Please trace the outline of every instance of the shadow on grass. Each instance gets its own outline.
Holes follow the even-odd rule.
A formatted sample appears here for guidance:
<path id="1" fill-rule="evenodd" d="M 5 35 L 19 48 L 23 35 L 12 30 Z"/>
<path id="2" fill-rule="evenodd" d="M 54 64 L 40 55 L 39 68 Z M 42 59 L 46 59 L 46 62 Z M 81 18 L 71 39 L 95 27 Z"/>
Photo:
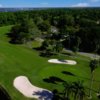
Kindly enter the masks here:
<path id="1" fill-rule="evenodd" d="M 39 98 L 37 99 L 42 100 L 52 100 L 53 96 L 53 93 L 46 90 L 42 90 L 44 91 L 39 91 L 34 93 L 33 95 L 37 95 Z"/>
<path id="2" fill-rule="evenodd" d="M 44 82 L 50 83 L 57 84 L 57 82 L 65 82 L 65 81 L 57 77 L 53 76 L 51 76 L 51 77 L 43 79 Z"/>
<path id="3" fill-rule="evenodd" d="M 46 91 L 48 90 L 38 91 L 32 94 L 38 96 L 38 100 L 70 100 L 66 98 L 67 99 L 63 99 L 62 95 L 64 94 L 62 93 L 61 93 L 56 89 L 55 88 L 52 92 Z"/>
<path id="4" fill-rule="evenodd" d="M 31 49 L 38 51 L 42 51 L 43 49 L 40 47 L 35 47 Z"/>
<path id="5" fill-rule="evenodd" d="M 19 39 L 15 39 L 18 38 L 16 34 L 16 37 L 11 33 L 10 32 L 5 35 L 9 38 L 10 38 L 9 43 L 14 44 L 22 44 L 24 42 L 17 40 Z"/>
<path id="6" fill-rule="evenodd" d="M 0 100 L 11 100 L 11 98 L 5 89 L 0 85 Z"/>
<path id="7" fill-rule="evenodd" d="M 74 76 L 78 78 L 90 80 L 89 78 L 86 78 L 82 76 L 79 76 L 67 71 L 62 71 L 63 74 L 67 75 Z"/>
<path id="8" fill-rule="evenodd" d="M 75 76 L 73 73 L 66 71 L 62 71 L 62 73 L 66 75 Z"/>
<path id="9" fill-rule="evenodd" d="M 31 49 L 35 50 L 39 52 L 39 56 L 44 57 L 50 57 L 54 55 L 57 55 L 49 50 L 46 50 L 41 47 L 35 47 L 37 48 L 33 48 Z"/>
<path id="10" fill-rule="evenodd" d="M 83 79 L 90 81 L 92 79 L 84 77 L 83 76 L 79 76 L 67 71 L 62 71 L 63 74 L 73 76 L 78 78 Z M 100 82 L 99 80 L 92 80 L 95 82 Z"/>
<path id="11" fill-rule="evenodd" d="M 39 56 L 44 57 L 50 57 L 55 55 L 57 55 L 49 51 L 42 51 L 42 53 L 41 51 Z"/>
<path id="12" fill-rule="evenodd" d="M 60 93 L 57 89 L 55 89 L 51 92 L 53 93 L 53 97 L 52 100 L 63 100 L 62 96 L 60 96 L 64 93 Z M 67 99 L 66 98 L 66 100 L 67 100 Z"/>

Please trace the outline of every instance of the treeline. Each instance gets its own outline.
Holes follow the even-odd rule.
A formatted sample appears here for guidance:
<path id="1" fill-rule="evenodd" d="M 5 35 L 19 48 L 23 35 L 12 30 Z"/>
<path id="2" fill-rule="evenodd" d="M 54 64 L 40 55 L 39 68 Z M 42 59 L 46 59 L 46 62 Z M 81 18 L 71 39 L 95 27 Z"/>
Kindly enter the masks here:
<path id="1" fill-rule="evenodd" d="M 48 19 L 49 20 L 53 18 L 54 17 L 56 17 L 62 15 L 67 15 L 65 14 L 73 16 L 75 18 L 85 18 L 90 19 L 96 21 L 98 21 L 100 17 L 100 8 L 58 8 L 52 9 L 54 8 L 48 8 L 50 9 L 35 10 L 25 11 L 9 12 L 0 12 L 0 26 L 11 24 L 15 24 L 16 23 L 21 22 L 22 19 L 28 15 L 30 18 L 34 18 L 38 16 L 40 16 L 44 19 Z"/>
<path id="2" fill-rule="evenodd" d="M 83 8 L 85 9 L 79 8 L 72 8 L 74 9 L 66 8 L 57 8 L 53 9 L 49 9 L 39 10 L 28 11 L 12 12 L 0 13 L 0 26 L 12 24 L 17 24 L 13 27 L 15 28 L 12 28 L 10 36 L 12 37 L 11 41 L 15 43 L 24 43 L 28 41 L 33 40 L 34 36 L 39 36 L 42 38 L 44 38 L 45 42 L 44 44 L 49 45 L 45 47 L 47 47 L 52 50 L 53 49 L 49 48 L 52 44 L 54 45 L 60 41 L 60 47 L 62 44 L 62 47 L 70 49 L 74 51 L 78 51 L 93 52 L 100 53 L 100 8 Z M 56 47 L 59 47 L 58 43 Z M 13 35 L 13 34 L 17 34 L 18 35 Z M 28 37 L 27 35 L 28 32 Z M 48 41 L 49 39 L 49 43 Z M 30 33 L 32 34 L 29 34 Z M 32 38 L 29 38 L 30 37 Z"/>

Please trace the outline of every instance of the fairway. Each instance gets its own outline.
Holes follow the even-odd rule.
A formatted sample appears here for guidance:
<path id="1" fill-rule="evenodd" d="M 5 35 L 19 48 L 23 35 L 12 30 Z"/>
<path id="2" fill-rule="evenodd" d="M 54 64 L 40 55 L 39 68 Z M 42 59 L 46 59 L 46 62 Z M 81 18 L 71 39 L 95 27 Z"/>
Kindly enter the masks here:
<path id="1" fill-rule="evenodd" d="M 4 87 L 7 91 L 13 100 L 35 100 L 33 99 L 27 98 L 14 88 L 13 83 L 14 79 L 18 76 L 27 76 L 31 83 L 36 86 L 47 89 L 51 91 L 55 89 L 62 90 L 62 85 L 60 84 L 58 85 L 50 83 L 45 82 L 44 79 L 46 79 L 50 77 L 58 77 L 68 82 L 71 82 L 80 80 L 84 81 L 84 85 L 85 87 L 89 87 L 90 85 L 90 73 L 89 64 L 90 58 L 88 57 L 77 55 L 75 57 L 62 55 L 55 56 L 48 58 L 43 57 L 39 56 L 39 52 L 35 50 L 30 48 L 26 45 L 14 45 L 9 43 L 9 39 L 6 34 L 7 33 L 8 33 L 12 26 L 3 26 L 5 27 L 0 27 L 0 85 Z M 48 63 L 49 58 L 50 59 L 60 59 L 73 60 L 77 62 L 77 64 L 75 65 L 62 64 L 58 64 Z M 100 67 L 98 67 L 95 71 L 94 76 L 96 81 L 94 81 L 93 87 L 95 91 L 98 91 L 98 87 L 100 82 L 100 77 L 99 79 L 100 73 Z M 37 47 L 41 44 L 36 42 L 38 41 L 33 41 L 32 45 L 33 49 L 35 47 Z M 64 71 L 69 72 L 73 74 L 75 76 L 70 75 L 66 75 L 63 73 L 62 72 Z M 93 100 L 97 100 L 97 98 L 95 92 L 92 92 L 93 96 Z M 87 92 L 88 94 L 88 90 L 87 88 Z"/>

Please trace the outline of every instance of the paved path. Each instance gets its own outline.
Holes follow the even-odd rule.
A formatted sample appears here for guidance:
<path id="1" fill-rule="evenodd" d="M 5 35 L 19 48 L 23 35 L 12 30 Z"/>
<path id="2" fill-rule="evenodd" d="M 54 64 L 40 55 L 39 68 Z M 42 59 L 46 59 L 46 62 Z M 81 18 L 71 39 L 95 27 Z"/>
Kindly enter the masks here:
<path id="1" fill-rule="evenodd" d="M 100 59 L 100 55 L 96 55 L 91 53 L 79 52 L 78 53 L 78 54 L 92 58 L 94 58 L 95 57 Z M 66 50 L 67 52 L 72 53 L 72 51 L 70 50 Z"/>

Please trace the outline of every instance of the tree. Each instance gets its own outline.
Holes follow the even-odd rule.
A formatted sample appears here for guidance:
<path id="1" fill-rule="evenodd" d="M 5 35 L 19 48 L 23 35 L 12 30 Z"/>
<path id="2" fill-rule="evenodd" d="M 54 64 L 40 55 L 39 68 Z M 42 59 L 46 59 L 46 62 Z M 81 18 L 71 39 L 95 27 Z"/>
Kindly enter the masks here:
<path id="1" fill-rule="evenodd" d="M 50 28 L 50 24 L 48 20 L 46 20 L 38 24 L 38 28 L 43 32 L 45 32 L 49 30 Z"/>
<path id="2" fill-rule="evenodd" d="M 24 20 L 23 18 L 23 22 L 22 20 L 21 24 L 16 25 L 12 27 L 11 32 L 8 34 L 11 39 L 11 43 L 16 43 L 20 44 L 25 43 L 32 40 L 36 37 L 40 35 L 40 31 L 38 29 L 35 25 L 32 19 L 25 18 Z"/>
<path id="3" fill-rule="evenodd" d="M 89 92 L 89 97 L 91 100 L 92 96 L 92 92 L 91 94 L 92 90 L 91 92 L 92 89 L 94 77 L 94 71 L 98 66 L 98 60 L 94 59 L 92 60 L 91 60 L 89 65 L 91 72 L 91 80 Z"/>
<path id="4" fill-rule="evenodd" d="M 96 58 L 96 54 L 97 54 L 100 48 L 100 40 L 96 39 L 95 41 L 94 39 L 95 47 L 95 51 L 94 49 L 95 54 L 95 58 Z"/>
<path id="5" fill-rule="evenodd" d="M 19 36 L 18 32 L 19 34 L 20 32 L 20 25 L 16 25 L 12 27 L 10 33 L 8 33 L 8 35 L 11 39 L 10 40 L 11 43 L 20 43 L 18 42 Z"/>
<path id="6" fill-rule="evenodd" d="M 63 28 L 66 26 L 73 26 L 74 24 L 74 17 L 71 15 L 66 15 L 68 14 L 64 15 L 61 15 L 59 18 L 58 27 Z"/>
<path id="7" fill-rule="evenodd" d="M 96 25 L 95 21 L 87 18 L 80 18 L 79 21 L 79 25 L 83 27 L 91 27 Z"/>
<path id="8" fill-rule="evenodd" d="M 78 37 L 76 37 L 72 40 L 74 40 L 72 46 L 72 51 L 75 53 L 79 51 L 79 47 L 81 42 L 81 39 Z"/>
<path id="9" fill-rule="evenodd" d="M 42 23 L 43 23 L 44 20 L 43 20 L 41 16 L 35 16 L 34 19 L 35 24 L 38 25 Z"/>
<path id="10" fill-rule="evenodd" d="M 61 34 L 63 34 L 64 39 L 65 38 L 64 45 L 66 47 L 70 49 L 71 49 L 72 45 L 76 45 L 74 44 L 74 41 L 76 42 L 78 40 L 76 39 L 76 41 L 75 41 L 75 34 L 79 30 L 76 27 L 73 27 L 73 26 L 66 26 L 66 29 L 65 30 L 60 29 Z M 73 40 L 74 40 L 74 41 Z"/>
<path id="11" fill-rule="evenodd" d="M 65 81 L 66 82 L 62 82 L 63 90 L 62 92 L 58 92 L 57 90 L 57 98 L 58 96 L 62 99 L 57 99 L 60 100 L 84 100 L 84 99 L 86 95 L 84 86 L 82 81 L 77 81 L 69 83 Z"/>
<path id="12" fill-rule="evenodd" d="M 84 100 L 85 94 L 85 89 L 81 81 L 77 81 L 79 82 L 73 82 L 72 85 L 72 89 L 74 96 L 74 100 Z"/>
<path id="13" fill-rule="evenodd" d="M 72 84 L 67 82 L 64 82 L 63 85 L 64 86 L 63 97 L 64 100 L 70 100 L 70 96 L 72 92 Z"/>
<path id="14" fill-rule="evenodd" d="M 63 46 L 61 42 L 57 41 L 56 42 L 54 46 L 53 45 L 53 50 L 58 53 L 62 51 L 63 50 Z"/>
<path id="15" fill-rule="evenodd" d="M 74 51 L 72 52 L 76 54 L 79 50 L 79 48 L 77 46 L 73 46 L 71 50 Z"/>
<path id="16" fill-rule="evenodd" d="M 53 40 L 49 39 L 48 40 L 46 39 L 42 44 L 42 48 L 46 50 L 48 50 L 48 48 L 51 52 L 60 53 L 58 52 L 62 51 L 63 47 L 62 43 L 59 41 L 52 39 Z"/>
<path id="17" fill-rule="evenodd" d="M 46 53 L 44 54 L 48 56 L 49 55 L 57 54 L 63 50 L 63 46 L 61 42 L 54 39 L 45 39 L 43 43 L 42 42 L 41 50 L 43 50 L 42 54 Z"/>

